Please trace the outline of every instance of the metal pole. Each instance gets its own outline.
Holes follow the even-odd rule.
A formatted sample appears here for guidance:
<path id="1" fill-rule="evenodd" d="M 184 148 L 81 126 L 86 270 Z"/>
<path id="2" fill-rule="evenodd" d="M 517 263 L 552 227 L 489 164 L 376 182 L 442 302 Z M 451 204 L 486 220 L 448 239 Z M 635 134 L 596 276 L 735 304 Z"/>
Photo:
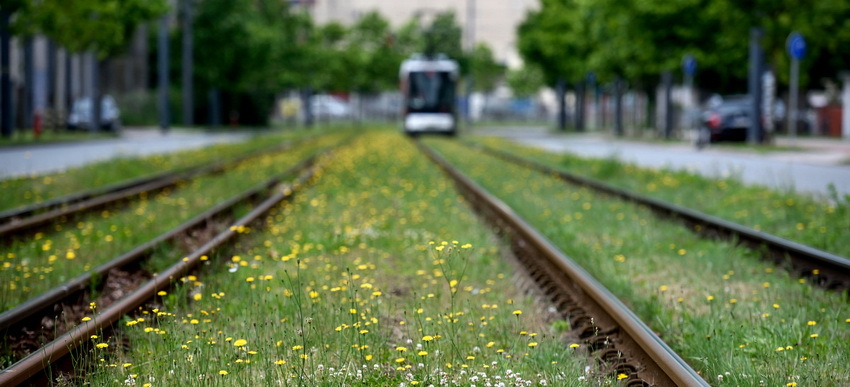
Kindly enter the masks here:
<path id="1" fill-rule="evenodd" d="M 792 141 L 796 138 L 798 114 L 798 104 L 799 82 L 799 60 L 794 58 L 791 59 L 789 89 L 788 124 L 788 133 Z"/>
<path id="2" fill-rule="evenodd" d="M 749 72 L 748 87 L 752 105 L 750 112 L 750 126 L 747 133 L 747 143 L 754 144 L 761 142 L 761 71 L 762 73 L 760 40 L 763 34 L 761 28 L 753 27 L 750 31 L 749 54 Z"/>
<path id="3" fill-rule="evenodd" d="M 159 112 L 160 126 L 162 130 L 167 131 L 170 126 L 170 115 L 168 99 L 170 85 L 169 84 L 169 68 L 168 64 L 169 60 L 169 41 L 168 37 L 169 15 L 165 14 L 160 20 L 160 24 L 158 38 L 158 76 Z"/>
<path id="4" fill-rule="evenodd" d="M 182 46 L 182 86 L 183 108 L 183 121 L 185 126 L 192 126 L 194 109 L 193 98 L 193 82 L 192 78 L 193 70 L 193 53 L 192 30 L 193 19 L 192 6 L 192 0 L 183 0 L 183 36 Z"/>
<path id="5" fill-rule="evenodd" d="M 23 52 L 24 60 L 24 93 L 22 127 L 28 129 L 32 128 L 33 119 L 34 93 L 35 76 L 34 75 L 34 55 L 33 38 L 29 37 L 24 40 L 24 48 Z"/>
<path id="6" fill-rule="evenodd" d="M 623 136 L 624 132 L 623 123 L 623 110 L 622 101 L 623 97 L 622 86 L 623 81 L 618 75 L 615 79 L 615 83 L 614 87 L 615 91 L 615 115 L 614 119 L 615 131 L 616 135 L 619 137 Z"/>
<path id="7" fill-rule="evenodd" d="M 662 74 L 662 81 L 664 96 L 664 123 L 663 128 L 664 134 L 664 138 L 668 140 L 672 138 L 673 126 L 673 121 L 672 86 L 672 71 L 664 71 Z"/>
<path id="8" fill-rule="evenodd" d="M 10 63 L 10 46 L 11 34 L 9 28 L 11 13 L 5 9 L 0 11 L 0 132 L 2 132 L 2 137 L 7 138 L 11 137 L 13 132 L 12 127 L 12 106 L 11 79 L 10 74 L 11 68 Z"/>
<path id="9" fill-rule="evenodd" d="M 566 103 L 565 98 L 566 90 L 566 86 L 565 82 L 563 78 L 559 78 L 556 85 L 556 94 L 558 106 L 558 119 L 557 121 L 558 129 L 562 131 L 566 130 Z"/>

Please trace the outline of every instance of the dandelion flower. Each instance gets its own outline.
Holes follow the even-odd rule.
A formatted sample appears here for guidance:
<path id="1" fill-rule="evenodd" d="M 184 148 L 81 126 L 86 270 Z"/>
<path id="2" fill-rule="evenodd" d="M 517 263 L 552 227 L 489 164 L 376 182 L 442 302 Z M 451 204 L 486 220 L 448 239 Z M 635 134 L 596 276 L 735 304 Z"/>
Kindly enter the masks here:
<path id="1" fill-rule="evenodd" d="M 237 339 L 233 344 L 234 346 L 239 347 L 245 346 L 247 344 L 247 340 L 243 339 Z"/>
<path id="2" fill-rule="evenodd" d="M 617 379 L 620 380 L 628 378 L 628 375 L 624 374 L 625 373 L 621 373 L 617 375 Z"/>
<path id="3" fill-rule="evenodd" d="M 219 373 L 219 375 L 228 375 L 228 372 L 225 370 L 220 370 Z"/>
<path id="4" fill-rule="evenodd" d="M 517 316 L 522 314 L 522 311 L 520 310 L 515 310 L 512 312 L 514 315 L 518 315 Z"/>
<path id="5" fill-rule="evenodd" d="M 82 322 L 86 322 L 91 320 L 91 318 L 87 316 L 85 318 L 84 316 L 81 320 Z"/>
<path id="6" fill-rule="evenodd" d="M 816 325 L 818 323 L 815 321 L 809 321 L 808 320 L 807 325 L 812 326 Z"/>
<path id="7" fill-rule="evenodd" d="M 106 343 L 100 343 L 95 346 L 98 348 L 107 348 L 109 345 Z"/>

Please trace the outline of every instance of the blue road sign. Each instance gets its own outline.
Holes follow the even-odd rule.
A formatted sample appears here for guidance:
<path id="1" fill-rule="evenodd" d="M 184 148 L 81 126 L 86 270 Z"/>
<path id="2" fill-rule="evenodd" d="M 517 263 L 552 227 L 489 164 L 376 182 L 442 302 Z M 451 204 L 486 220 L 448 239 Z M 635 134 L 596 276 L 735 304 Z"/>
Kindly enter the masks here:
<path id="1" fill-rule="evenodd" d="M 688 54 L 683 57 L 682 65 L 684 71 L 688 76 L 692 76 L 695 74 L 697 67 L 697 61 L 692 55 Z"/>
<path id="2" fill-rule="evenodd" d="M 789 55 L 793 58 L 797 60 L 801 60 L 805 56 L 806 50 L 806 44 L 805 40 L 801 34 L 797 32 L 792 32 L 789 36 L 787 42 L 787 48 Z"/>

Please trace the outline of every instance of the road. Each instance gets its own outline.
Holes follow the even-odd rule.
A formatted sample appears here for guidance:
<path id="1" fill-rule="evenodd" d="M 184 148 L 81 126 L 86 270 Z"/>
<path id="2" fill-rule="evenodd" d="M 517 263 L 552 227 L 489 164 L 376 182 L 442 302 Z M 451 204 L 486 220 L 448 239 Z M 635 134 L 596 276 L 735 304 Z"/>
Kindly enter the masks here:
<path id="1" fill-rule="evenodd" d="M 247 132 L 233 133 L 207 133 L 203 132 L 174 130 L 164 133 L 156 129 L 125 129 L 119 138 L 53 144 L 20 146 L 0 148 L 0 179 L 59 172 L 64 170 L 118 157 L 132 157 L 166 153 L 182 150 L 202 147 L 218 143 L 240 141 L 252 134 Z"/>
<path id="2" fill-rule="evenodd" d="M 734 149 L 722 146 L 714 146 L 699 150 L 689 143 L 657 143 L 622 140 L 598 133 L 578 134 L 554 134 L 542 128 L 501 128 L 493 130 L 478 130 L 477 134 L 497 135 L 527 145 L 553 152 L 568 152 L 579 156 L 593 158 L 616 158 L 622 161 L 645 167 L 658 169 L 685 170 L 709 177 L 736 178 L 748 184 L 760 185 L 783 190 L 790 190 L 828 196 L 830 185 L 834 186 L 839 195 L 850 195 L 850 142 L 837 139 L 777 139 L 777 145 L 788 145 L 790 150 L 775 150 L 760 152 L 750 149 Z"/>

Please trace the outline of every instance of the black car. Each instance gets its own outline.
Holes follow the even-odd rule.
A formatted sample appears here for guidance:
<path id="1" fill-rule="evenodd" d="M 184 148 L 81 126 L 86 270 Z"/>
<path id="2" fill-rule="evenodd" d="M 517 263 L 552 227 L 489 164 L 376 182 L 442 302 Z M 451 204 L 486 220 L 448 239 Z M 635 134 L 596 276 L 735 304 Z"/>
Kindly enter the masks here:
<path id="1" fill-rule="evenodd" d="M 699 138 L 698 143 L 711 143 L 723 141 L 746 141 L 748 129 L 751 122 L 751 118 L 752 100 L 747 96 L 734 96 L 732 97 L 725 97 L 723 101 L 704 111 L 701 117 Z"/>

